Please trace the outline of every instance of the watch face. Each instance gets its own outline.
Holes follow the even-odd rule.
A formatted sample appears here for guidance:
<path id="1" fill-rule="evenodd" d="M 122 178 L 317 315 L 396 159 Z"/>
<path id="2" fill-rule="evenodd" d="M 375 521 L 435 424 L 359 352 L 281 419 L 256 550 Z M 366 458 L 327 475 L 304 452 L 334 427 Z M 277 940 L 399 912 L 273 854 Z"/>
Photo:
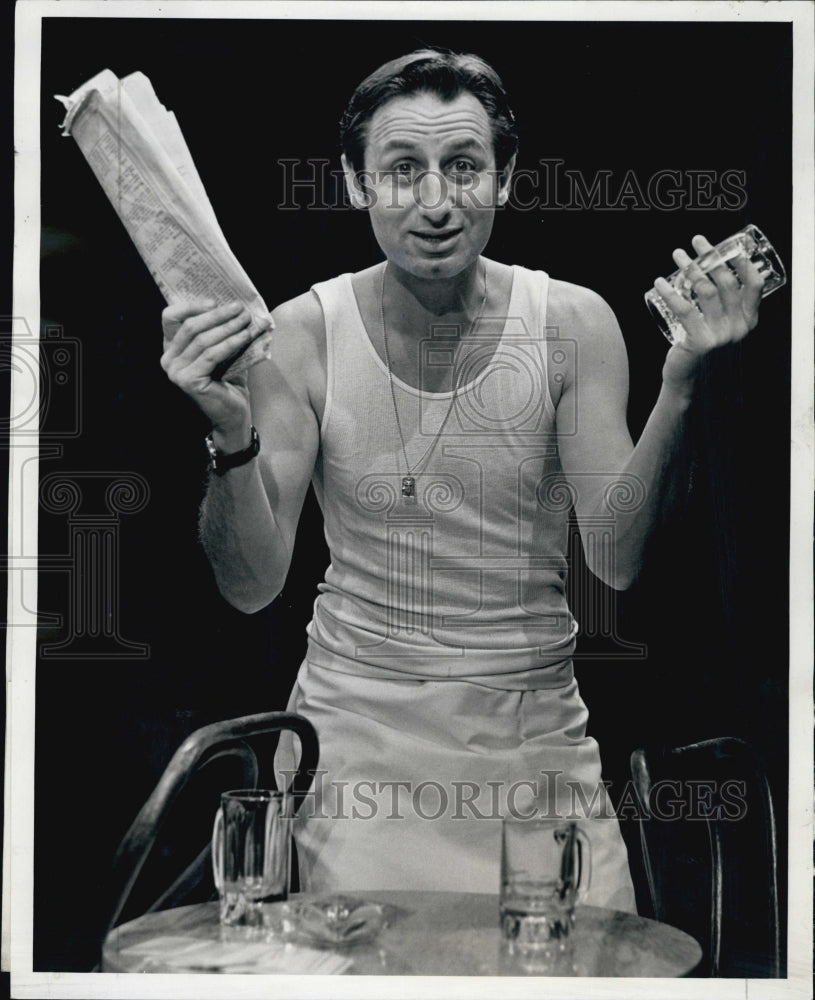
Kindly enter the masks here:
<path id="1" fill-rule="evenodd" d="M 205 439 L 205 443 L 209 456 L 210 462 L 210 466 L 213 470 L 217 470 L 217 463 L 218 453 L 210 434 Z"/>
<path id="2" fill-rule="evenodd" d="M 248 448 L 229 454 L 223 454 L 218 451 L 210 434 L 205 439 L 206 446 L 210 457 L 210 468 L 217 473 L 223 473 L 229 469 L 247 463 L 259 453 L 260 447 L 259 435 L 253 424 L 251 428 L 251 440 Z"/>

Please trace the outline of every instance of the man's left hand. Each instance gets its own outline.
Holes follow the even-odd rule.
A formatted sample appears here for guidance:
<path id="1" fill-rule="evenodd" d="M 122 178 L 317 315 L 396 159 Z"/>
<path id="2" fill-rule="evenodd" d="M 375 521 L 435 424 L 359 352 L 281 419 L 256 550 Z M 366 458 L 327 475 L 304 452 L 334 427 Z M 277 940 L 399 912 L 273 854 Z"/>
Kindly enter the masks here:
<path id="1" fill-rule="evenodd" d="M 657 279 L 654 287 L 681 322 L 686 332 L 685 339 L 673 345 L 667 355 L 663 369 L 663 383 L 681 392 L 692 391 L 701 359 L 712 350 L 742 340 L 757 324 L 763 279 L 754 265 L 744 257 L 735 258 L 727 263 L 722 263 L 705 273 L 683 249 L 676 249 L 672 255 L 677 267 L 686 269 L 693 286 L 694 301 L 690 301 L 675 291 L 664 278 Z M 691 242 L 698 256 L 714 248 L 704 236 L 696 235 Z"/>

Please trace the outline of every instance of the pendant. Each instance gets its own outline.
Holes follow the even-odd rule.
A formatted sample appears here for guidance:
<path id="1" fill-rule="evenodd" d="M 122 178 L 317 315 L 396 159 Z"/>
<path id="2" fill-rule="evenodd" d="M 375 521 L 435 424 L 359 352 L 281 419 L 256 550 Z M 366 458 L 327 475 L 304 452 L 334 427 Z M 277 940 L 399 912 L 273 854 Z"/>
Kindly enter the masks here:
<path id="1" fill-rule="evenodd" d="M 416 502 L 415 479 L 413 476 L 409 475 L 403 477 L 401 481 L 401 492 L 404 503 L 408 504 Z"/>

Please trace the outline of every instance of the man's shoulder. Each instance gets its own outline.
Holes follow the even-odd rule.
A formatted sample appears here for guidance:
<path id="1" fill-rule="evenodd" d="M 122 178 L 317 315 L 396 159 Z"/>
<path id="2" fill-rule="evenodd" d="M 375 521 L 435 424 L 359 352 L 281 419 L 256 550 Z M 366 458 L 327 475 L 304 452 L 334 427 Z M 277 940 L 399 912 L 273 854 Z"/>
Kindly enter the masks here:
<path id="1" fill-rule="evenodd" d="M 324 321 L 320 302 L 315 292 L 311 289 L 301 294 L 281 303 L 273 309 L 272 314 L 276 326 L 285 329 L 296 328 L 303 332 L 318 332 Z"/>
<path id="2" fill-rule="evenodd" d="M 586 287 L 558 279 L 550 279 L 550 283 L 547 308 L 547 324 L 567 329 L 576 334 L 584 331 L 596 329 L 599 324 L 604 326 L 610 323 L 616 324 L 613 312 L 608 304 L 598 293 Z"/>
<path id="3" fill-rule="evenodd" d="M 608 303 L 596 292 L 586 287 L 560 280 L 550 279 L 546 325 L 558 331 L 558 337 L 571 340 L 585 351 L 590 349 L 592 356 L 596 351 L 619 350 L 623 343 L 621 331 L 615 315 Z"/>
<path id="4" fill-rule="evenodd" d="M 272 312 L 276 326 L 280 325 L 286 328 L 297 328 L 303 333 L 325 338 L 325 317 L 321 300 L 321 294 L 324 298 L 332 290 L 341 289 L 348 280 L 356 285 L 380 270 L 382 265 L 377 265 L 355 273 L 344 273 L 316 283 L 307 291 L 278 305 Z"/>
<path id="5" fill-rule="evenodd" d="M 291 378 L 299 372 L 311 378 L 313 373 L 322 367 L 325 354 L 325 321 L 319 299 L 312 289 L 277 305 L 271 313 L 274 324 L 269 361 L 273 368 Z"/>

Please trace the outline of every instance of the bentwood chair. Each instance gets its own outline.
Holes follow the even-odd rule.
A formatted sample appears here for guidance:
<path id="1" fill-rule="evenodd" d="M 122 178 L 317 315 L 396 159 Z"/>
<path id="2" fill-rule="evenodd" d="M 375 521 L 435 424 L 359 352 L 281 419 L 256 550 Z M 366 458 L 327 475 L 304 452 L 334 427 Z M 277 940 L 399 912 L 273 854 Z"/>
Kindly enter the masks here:
<path id="1" fill-rule="evenodd" d="M 207 892 L 212 892 L 210 840 L 213 819 L 220 801 L 220 792 L 228 788 L 276 787 L 272 763 L 274 745 L 281 731 L 293 731 L 300 740 L 300 764 L 288 788 L 293 795 L 295 812 L 302 803 L 312 782 L 319 760 L 319 742 L 313 726 L 303 717 L 292 713 L 269 712 L 217 722 L 199 729 L 188 736 L 170 760 L 161 778 L 122 840 L 115 854 L 110 882 L 107 933 L 119 920 L 148 857 L 157 855 L 159 868 L 169 850 L 162 841 L 181 813 L 181 837 L 190 857 L 189 840 L 195 838 L 197 855 L 152 903 L 140 908 L 142 913 L 172 907 L 190 899 L 203 883 Z"/>
<path id="2" fill-rule="evenodd" d="M 693 934 L 703 948 L 703 960 L 693 975 L 711 977 L 767 978 L 781 976 L 776 832 L 771 791 L 762 762 L 748 744 L 736 738 L 718 738 L 682 747 L 635 750 L 631 758 L 631 771 L 642 814 L 640 830 L 644 862 L 655 918 Z"/>

